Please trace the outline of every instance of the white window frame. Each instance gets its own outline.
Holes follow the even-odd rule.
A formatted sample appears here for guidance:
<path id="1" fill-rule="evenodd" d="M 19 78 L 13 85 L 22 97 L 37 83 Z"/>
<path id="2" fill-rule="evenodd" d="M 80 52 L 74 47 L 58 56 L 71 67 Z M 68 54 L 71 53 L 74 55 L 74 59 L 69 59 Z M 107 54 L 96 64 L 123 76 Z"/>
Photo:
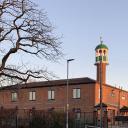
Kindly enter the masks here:
<path id="1" fill-rule="evenodd" d="M 48 100 L 55 100 L 55 91 L 53 90 L 48 90 Z"/>
<path id="2" fill-rule="evenodd" d="M 81 112 L 77 112 L 76 115 L 76 119 L 79 120 L 81 119 Z"/>
<path id="3" fill-rule="evenodd" d="M 74 88 L 73 91 L 73 97 L 74 99 L 78 99 L 81 98 L 81 89 L 79 88 Z"/>
<path id="4" fill-rule="evenodd" d="M 11 95 L 11 100 L 13 101 L 17 101 L 17 97 L 18 98 L 17 92 L 12 92 Z"/>
<path id="5" fill-rule="evenodd" d="M 115 95 L 114 91 L 111 91 L 110 95 L 113 97 L 115 97 Z"/>
<path id="6" fill-rule="evenodd" d="M 125 100 L 127 98 L 124 96 L 122 96 L 122 100 Z"/>
<path id="7" fill-rule="evenodd" d="M 29 100 L 32 101 L 36 100 L 36 91 L 30 91 L 29 94 Z"/>

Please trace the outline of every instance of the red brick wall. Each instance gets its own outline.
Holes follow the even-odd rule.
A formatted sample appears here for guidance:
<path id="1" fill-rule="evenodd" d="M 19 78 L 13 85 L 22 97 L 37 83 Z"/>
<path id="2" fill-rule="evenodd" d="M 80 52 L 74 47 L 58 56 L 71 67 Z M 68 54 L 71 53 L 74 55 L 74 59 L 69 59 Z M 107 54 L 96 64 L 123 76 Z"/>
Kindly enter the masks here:
<path id="1" fill-rule="evenodd" d="M 34 107 L 35 109 L 42 110 L 47 110 L 50 108 L 55 108 L 55 110 L 60 110 L 65 111 L 66 109 L 66 86 L 56 86 L 52 87 L 48 87 L 32 88 L 20 89 L 18 92 L 18 101 L 14 102 L 11 101 L 11 92 L 14 90 L 1 90 L 0 93 L 0 105 L 4 107 L 5 108 L 15 108 L 16 106 L 20 109 L 31 109 Z M 89 84 L 73 85 L 69 86 L 69 109 L 71 110 L 74 108 L 80 108 L 81 110 L 81 112 L 93 112 L 94 108 L 95 105 L 99 103 L 99 85 L 98 82 L 95 86 L 95 84 Z M 103 102 L 108 105 L 108 109 L 113 109 L 117 110 L 120 105 L 120 109 L 123 106 L 128 106 L 128 92 L 118 89 L 114 87 L 103 85 Z M 73 94 L 72 92 L 73 88 L 80 88 L 81 90 L 81 98 L 79 99 L 73 99 Z M 55 90 L 55 100 L 48 100 L 48 90 L 51 89 Z M 34 101 L 29 101 L 29 91 L 36 91 L 36 100 Z M 125 96 L 125 99 L 122 99 L 122 96 Z M 113 91 L 114 95 L 112 96 L 111 92 L 112 93 Z"/>
<path id="2" fill-rule="evenodd" d="M 97 76 L 96 74 L 97 78 L 97 82 L 100 82 L 100 75 L 101 73 L 102 74 L 101 79 L 102 79 L 102 83 L 106 84 L 106 68 L 107 64 L 106 63 L 102 63 L 101 66 L 102 64 L 101 71 L 103 72 L 100 73 L 100 65 L 101 64 L 96 64 L 97 68 L 97 72 L 96 70 Z"/>
<path id="3" fill-rule="evenodd" d="M 6 108 L 15 108 L 16 106 L 20 109 L 30 109 L 33 107 L 35 107 L 37 109 L 44 109 L 48 110 L 48 108 L 52 108 L 53 107 L 57 110 L 61 110 L 65 111 L 66 109 L 66 86 L 53 86 L 55 87 L 50 87 L 34 88 L 20 89 L 18 92 L 18 101 L 14 102 L 11 101 L 11 92 L 14 90 L 5 90 L 0 92 L 0 100 L 1 106 L 5 107 Z M 78 108 L 80 108 L 83 112 L 87 111 L 88 112 L 93 111 L 94 101 L 94 94 L 95 96 L 94 90 L 95 88 L 94 84 L 84 84 L 80 85 L 73 85 L 69 86 L 69 101 L 70 105 L 69 109 Z M 80 88 L 81 90 L 81 98 L 79 99 L 73 99 L 73 94 L 72 92 L 73 88 Z M 55 100 L 48 100 L 48 90 L 51 89 L 55 90 Z M 36 91 L 36 100 L 34 101 L 29 101 L 29 91 Z"/>
<path id="4" fill-rule="evenodd" d="M 128 106 L 128 99 L 127 101 L 128 97 L 128 92 L 122 90 L 114 87 L 112 87 L 108 85 L 106 86 L 107 85 L 103 85 L 103 102 L 108 105 L 108 109 L 115 109 L 116 111 L 120 108 L 124 106 Z M 99 93 L 99 84 L 97 83 L 95 87 L 95 105 L 99 103 L 100 102 Z M 125 96 L 125 99 L 122 99 L 122 96 Z"/>

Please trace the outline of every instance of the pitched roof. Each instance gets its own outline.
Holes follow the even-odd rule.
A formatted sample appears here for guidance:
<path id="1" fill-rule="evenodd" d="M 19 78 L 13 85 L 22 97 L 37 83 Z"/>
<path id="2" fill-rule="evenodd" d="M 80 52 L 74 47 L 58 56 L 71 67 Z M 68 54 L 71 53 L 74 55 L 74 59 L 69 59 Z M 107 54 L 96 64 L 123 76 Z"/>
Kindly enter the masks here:
<path id="1" fill-rule="evenodd" d="M 120 110 L 120 112 L 128 112 L 128 107 L 127 106 L 123 106 Z"/>
<path id="2" fill-rule="evenodd" d="M 67 79 L 62 79 L 58 80 L 54 80 L 46 81 L 34 82 L 23 84 L 19 84 L 8 86 L 1 87 L 2 91 L 4 88 L 4 90 L 17 89 L 21 88 L 19 89 L 30 88 L 45 87 L 59 86 L 63 86 L 66 85 L 67 81 Z M 69 79 L 69 86 L 72 85 L 83 84 L 87 84 L 96 83 L 96 81 L 92 79 L 87 77 L 82 77 L 84 78 L 75 78 Z"/>
<path id="3" fill-rule="evenodd" d="M 105 86 L 115 89 L 128 93 L 128 91 L 119 87 L 114 86 L 107 84 L 102 84 Z"/>
<path id="4" fill-rule="evenodd" d="M 100 108 L 100 103 L 95 106 L 93 107 L 97 108 Z M 107 104 L 103 103 L 102 102 L 102 107 L 107 107 Z"/>

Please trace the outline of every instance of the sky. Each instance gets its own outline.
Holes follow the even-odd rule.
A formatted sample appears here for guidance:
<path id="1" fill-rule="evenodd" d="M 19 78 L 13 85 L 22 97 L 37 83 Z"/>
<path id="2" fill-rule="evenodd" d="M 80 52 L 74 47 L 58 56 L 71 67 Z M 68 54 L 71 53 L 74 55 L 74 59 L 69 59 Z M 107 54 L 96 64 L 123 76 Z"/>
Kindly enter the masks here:
<path id="1" fill-rule="evenodd" d="M 96 79 L 96 68 L 94 64 L 95 62 L 95 48 L 100 42 L 100 36 L 102 36 L 104 43 L 108 46 L 109 50 L 109 64 L 107 67 L 107 83 L 117 87 L 122 86 L 123 89 L 128 89 L 128 31 L 128 0 L 32 0 L 37 4 L 38 4 L 40 9 L 44 9 L 47 13 L 48 18 L 55 28 L 55 32 L 58 36 L 63 37 L 59 40 L 64 43 L 62 43 L 62 50 L 65 55 L 58 63 L 49 62 L 45 61 L 38 61 L 42 65 L 47 65 L 49 70 L 55 73 L 58 77 L 62 79 L 66 78 L 66 60 L 70 58 L 76 59 L 74 61 L 70 62 L 69 67 L 69 78 L 88 77 L 93 78 L 91 79 Z M 35 65 L 37 64 L 33 62 Z"/>

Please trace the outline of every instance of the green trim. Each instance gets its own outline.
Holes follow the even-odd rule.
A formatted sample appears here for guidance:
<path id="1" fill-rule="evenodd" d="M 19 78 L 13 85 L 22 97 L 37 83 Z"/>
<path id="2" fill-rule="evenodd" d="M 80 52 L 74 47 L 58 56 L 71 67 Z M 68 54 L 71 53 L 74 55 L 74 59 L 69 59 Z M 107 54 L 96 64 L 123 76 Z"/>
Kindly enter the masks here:
<path id="1" fill-rule="evenodd" d="M 99 61 L 102 61 L 103 60 L 101 55 L 100 57 L 99 55 Z"/>
<path id="2" fill-rule="evenodd" d="M 95 49 L 95 50 L 104 48 L 107 49 L 109 48 L 104 44 L 99 44 Z"/>
<path id="3" fill-rule="evenodd" d="M 99 57 L 96 57 L 96 62 L 99 61 Z"/>
<path id="4" fill-rule="evenodd" d="M 106 61 L 106 56 L 103 56 L 103 61 Z"/>

